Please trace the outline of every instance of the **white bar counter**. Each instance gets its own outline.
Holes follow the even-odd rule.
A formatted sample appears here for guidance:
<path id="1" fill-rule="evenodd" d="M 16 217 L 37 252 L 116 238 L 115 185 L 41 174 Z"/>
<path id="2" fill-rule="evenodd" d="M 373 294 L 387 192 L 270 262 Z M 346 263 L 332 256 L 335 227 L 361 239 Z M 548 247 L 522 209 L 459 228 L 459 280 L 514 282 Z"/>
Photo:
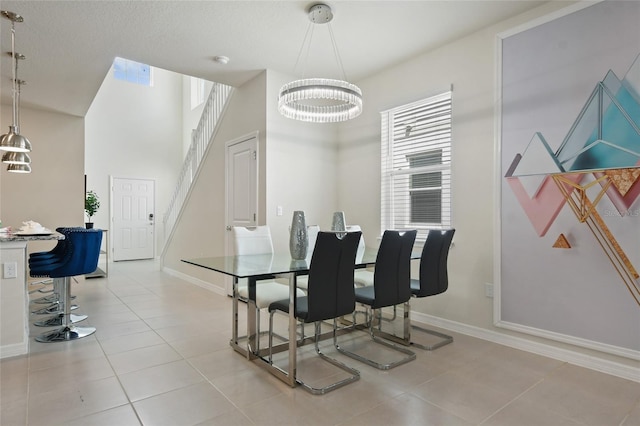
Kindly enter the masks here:
<path id="1" fill-rule="evenodd" d="M 49 235 L 20 235 L 0 233 L 0 358 L 15 356 L 27 353 L 29 346 L 29 302 L 27 285 L 28 279 L 27 243 L 31 241 L 46 240 L 59 240 L 64 239 L 64 235 L 55 232 Z M 6 264 L 11 268 L 15 264 L 15 277 L 5 277 Z"/>

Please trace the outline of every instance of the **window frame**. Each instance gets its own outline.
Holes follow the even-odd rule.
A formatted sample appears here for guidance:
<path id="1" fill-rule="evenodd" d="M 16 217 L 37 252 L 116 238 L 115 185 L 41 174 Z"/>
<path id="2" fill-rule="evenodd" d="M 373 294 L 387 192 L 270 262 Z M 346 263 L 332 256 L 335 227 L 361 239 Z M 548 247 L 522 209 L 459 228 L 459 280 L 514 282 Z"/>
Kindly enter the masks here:
<path id="1" fill-rule="evenodd" d="M 395 229 L 399 230 L 418 229 L 417 240 L 423 242 L 429 229 L 443 229 L 452 227 L 451 194 L 451 148 L 452 92 L 448 91 L 443 93 L 381 112 L 381 232 L 387 229 Z M 413 199 L 412 194 L 439 190 L 440 221 L 414 221 L 416 212 L 412 208 Z M 440 185 L 425 185 L 413 188 L 413 177 L 429 173 L 440 173 Z M 435 163 L 426 158 L 421 165 L 416 166 L 410 162 L 418 156 L 428 156 L 430 152 L 440 151 L 441 159 Z M 429 184 L 428 177 L 423 182 Z M 415 128 L 416 134 L 411 135 Z M 412 117 L 413 122 L 407 117 Z"/>
<path id="2" fill-rule="evenodd" d="M 154 77 L 153 67 L 148 64 L 138 62 L 120 57 L 115 57 L 112 66 L 114 79 L 140 85 L 147 87 L 153 87 Z M 144 72 L 143 68 L 147 68 L 147 73 Z"/>

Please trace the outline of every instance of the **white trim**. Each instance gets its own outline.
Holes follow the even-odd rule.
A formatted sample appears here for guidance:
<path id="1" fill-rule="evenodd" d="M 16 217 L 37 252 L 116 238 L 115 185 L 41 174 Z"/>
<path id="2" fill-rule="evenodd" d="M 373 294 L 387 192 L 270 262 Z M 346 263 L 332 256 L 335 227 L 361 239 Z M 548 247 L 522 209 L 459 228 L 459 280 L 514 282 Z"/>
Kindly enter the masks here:
<path id="1" fill-rule="evenodd" d="M 531 340 L 457 322 L 421 313 L 411 312 L 411 318 L 413 322 L 425 324 L 482 339 L 506 346 L 555 359 L 572 364 L 640 383 L 640 367 L 635 367 L 585 354 L 574 350 L 559 348 L 545 343 L 535 342 Z"/>
<path id="2" fill-rule="evenodd" d="M 579 1 L 566 7 L 531 20 L 527 22 L 497 34 L 497 37 L 503 39 L 544 24 L 594 5 L 605 0 L 595 0 L 593 1 Z"/>
<path id="3" fill-rule="evenodd" d="M 504 321 L 500 321 L 496 326 L 507 329 L 565 343 L 599 351 L 635 360 L 640 360 L 640 351 L 630 349 L 603 343 L 573 336 L 551 331 Z"/>
<path id="4" fill-rule="evenodd" d="M 27 354 L 29 345 L 28 344 L 28 340 L 23 341 L 25 342 L 5 345 L 0 347 L 0 359 L 1 359 Z"/>
<path id="5" fill-rule="evenodd" d="M 168 267 L 162 266 L 161 271 L 170 275 L 176 277 L 190 283 L 223 296 L 227 295 L 224 287 L 196 278 Z"/>

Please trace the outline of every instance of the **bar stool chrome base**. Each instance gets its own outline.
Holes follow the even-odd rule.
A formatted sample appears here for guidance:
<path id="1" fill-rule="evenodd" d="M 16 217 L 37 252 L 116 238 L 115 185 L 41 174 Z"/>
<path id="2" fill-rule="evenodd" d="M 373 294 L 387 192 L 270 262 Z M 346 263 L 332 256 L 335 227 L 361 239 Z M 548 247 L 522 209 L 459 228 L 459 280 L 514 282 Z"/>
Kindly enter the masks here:
<path id="1" fill-rule="evenodd" d="M 45 320 L 39 321 L 34 322 L 33 325 L 40 327 L 45 327 L 60 326 L 64 325 L 64 315 L 65 314 L 61 313 Z M 86 315 L 80 315 L 70 314 L 69 319 L 72 324 L 83 321 L 89 317 Z"/>
<path id="2" fill-rule="evenodd" d="M 30 302 L 32 303 L 39 304 L 48 304 L 55 303 L 57 302 L 59 298 L 58 294 L 54 294 L 52 295 L 46 296 L 31 300 Z M 75 294 L 70 296 L 72 300 L 76 298 Z"/>
<path id="3" fill-rule="evenodd" d="M 72 325 L 70 326 L 66 326 L 40 335 L 35 338 L 36 342 L 48 343 L 74 340 L 88 336 L 96 332 L 96 327 L 76 327 Z"/>
<path id="4" fill-rule="evenodd" d="M 37 315 L 55 315 L 64 313 L 64 309 L 61 309 L 61 304 L 59 303 L 54 303 L 44 308 L 37 310 L 32 311 L 31 313 Z M 76 305 L 71 305 L 69 310 L 74 310 L 78 308 L 78 306 Z"/>

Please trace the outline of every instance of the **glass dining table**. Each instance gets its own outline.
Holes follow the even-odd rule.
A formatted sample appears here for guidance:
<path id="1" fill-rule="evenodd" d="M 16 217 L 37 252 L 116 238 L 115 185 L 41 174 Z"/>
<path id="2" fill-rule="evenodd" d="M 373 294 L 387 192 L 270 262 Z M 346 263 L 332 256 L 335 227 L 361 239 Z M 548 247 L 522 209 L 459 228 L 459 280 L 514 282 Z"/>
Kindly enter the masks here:
<path id="1" fill-rule="evenodd" d="M 227 275 L 233 277 L 232 308 L 232 336 L 230 342 L 231 347 L 249 360 L 260 358 L 265 362 L 259 364 L 266 368 L 272 374 L 292 387 L 296 386 L 296 349 L 299 344 L 297 334 L 297 321 L 295 317 L 295 297 L 297 285 L 297 276 L 309 274 L 310 258 L 303 260 L 293 260 L 289 253 L 276 253 L 257 255 L 239 255 L 182 259 L 183 262 Z M 239 307 L 238 288 L 239 279 L 251 278 L 262 279 L 275 277 L 289 281 L 289 310 L 288 339 L 287 343 L 275 346 L 272 352 L 288 351 L 288 366 L 285 372 L 272 366 L 267 359 L 267 348 L 256 352 L 258 335 L 256 330 L 255 287 L 255 280 L 247 280 L 253 284 L 249 286 L 249 299 L 246 304 L 247 312 L 247 331 L 245 336 L 240 337 L 238 331 L 238 311 Z M 364 268 L 375 265 L 377 254 L 377 249 L 367 248 L 357 255 L 355 269 Z M 420 252 L 412 252 L 412 259 L 420 259 Z"/>

